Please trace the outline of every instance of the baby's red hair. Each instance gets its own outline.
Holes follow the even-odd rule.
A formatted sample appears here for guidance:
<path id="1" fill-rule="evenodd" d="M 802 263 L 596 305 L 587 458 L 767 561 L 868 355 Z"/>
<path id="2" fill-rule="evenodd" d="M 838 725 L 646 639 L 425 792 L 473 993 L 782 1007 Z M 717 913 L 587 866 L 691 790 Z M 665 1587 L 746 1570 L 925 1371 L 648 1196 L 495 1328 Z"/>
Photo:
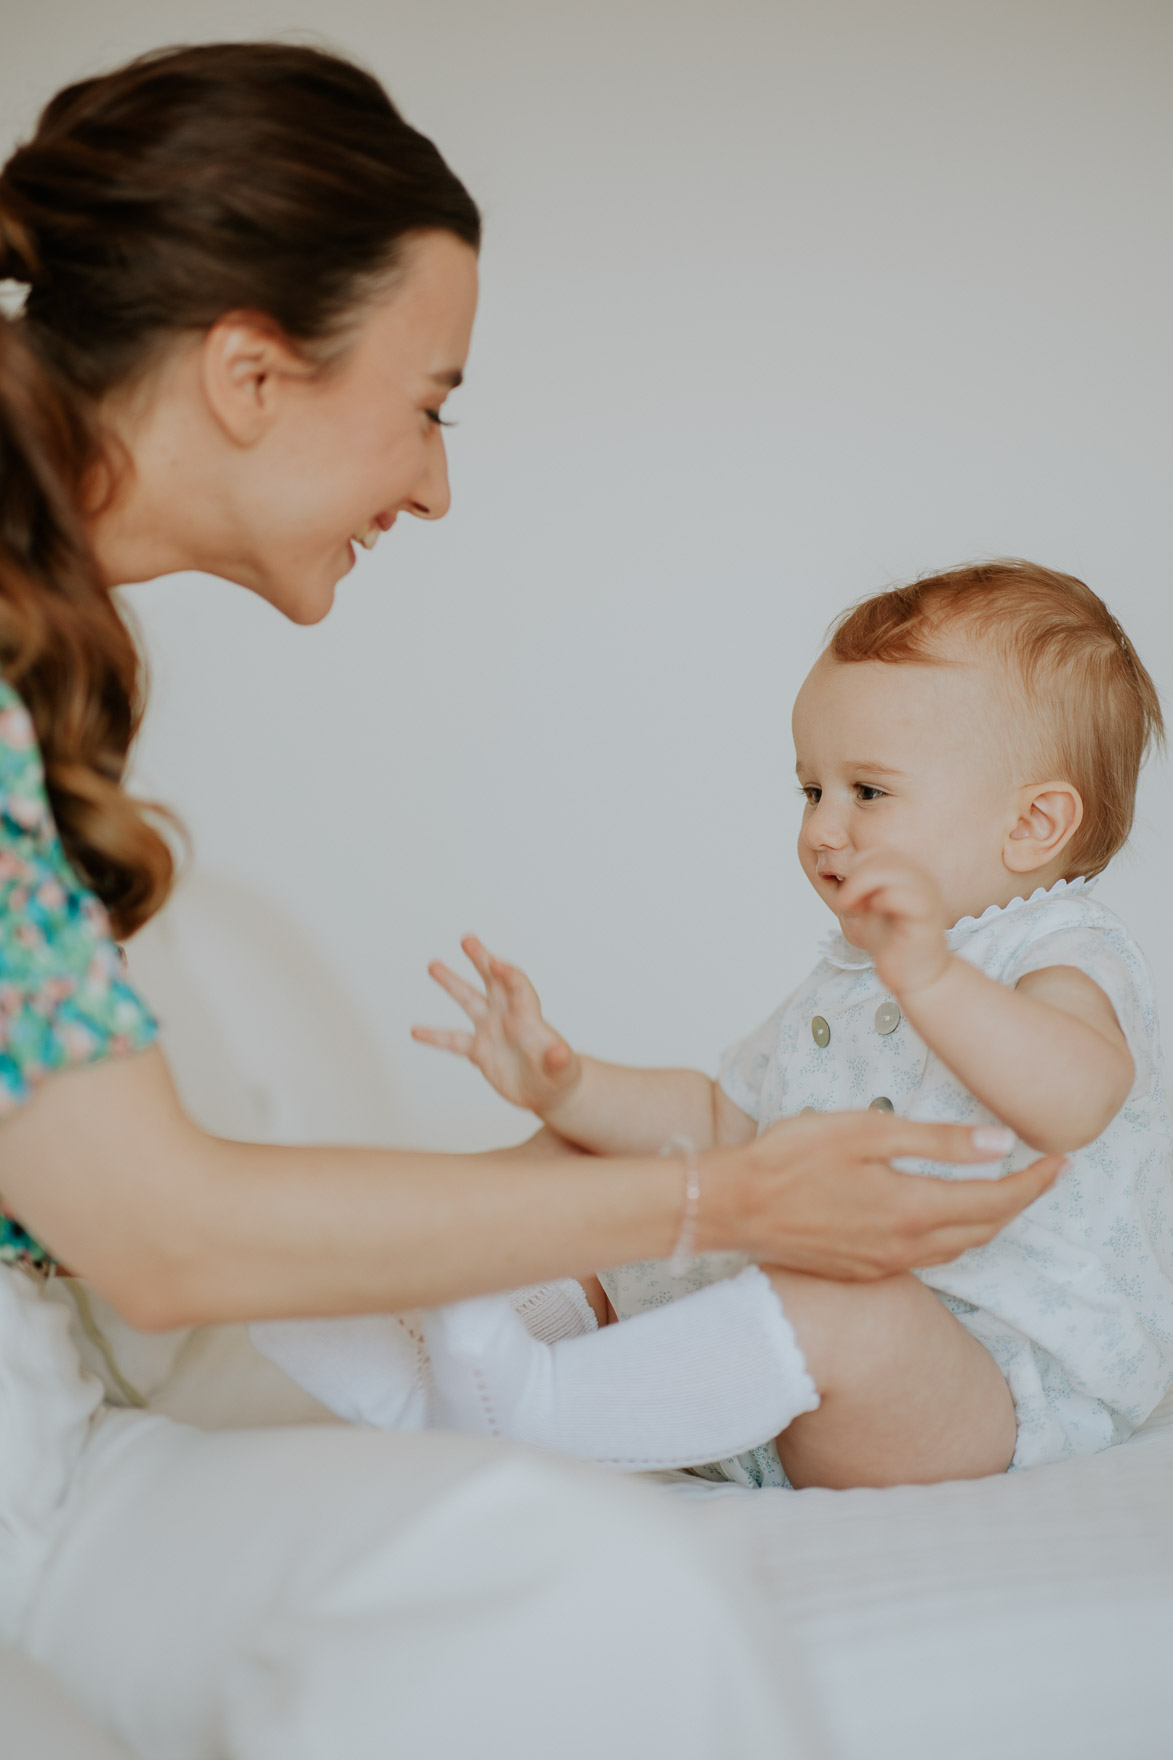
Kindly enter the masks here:
<path id="1" fill-rule="evenodd" d="M 1064 779 L 1079 791 L 1085 813 L 1069 847 L 1069 877 L 1098 874 L 1125 843 L 1132 827 L 1140 768 L 1149 750 L 1163 743 L 1164 727 L 1157 689 L 1122 628 L 1102 600 L 1081 580 L 1017 558 L 963 566 L 870 597 L 847 611 L 832 628 L 827 651 L 838 662 L 945 663 L 958 658 L 949 639 L 954 632 L 988 646 L 1009 669 L 1019 702 L 1033 711 L 1038 723 L 1038 758 L 1052 768 L 1033 780 Z"/>

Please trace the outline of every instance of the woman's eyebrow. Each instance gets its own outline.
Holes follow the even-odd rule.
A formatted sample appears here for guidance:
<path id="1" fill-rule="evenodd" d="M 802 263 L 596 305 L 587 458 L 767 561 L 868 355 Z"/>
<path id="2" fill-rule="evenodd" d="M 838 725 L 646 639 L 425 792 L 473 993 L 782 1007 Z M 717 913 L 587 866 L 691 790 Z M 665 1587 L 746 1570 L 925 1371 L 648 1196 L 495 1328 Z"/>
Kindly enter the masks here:
<path id="1" fill-rule="evenodd" d="M 463 382 L 463 374 L 461 370 L 453 368 L 431 373 L 430 378 L 436 383 L 442 385 L 451 390 L 458 388 Z"/>

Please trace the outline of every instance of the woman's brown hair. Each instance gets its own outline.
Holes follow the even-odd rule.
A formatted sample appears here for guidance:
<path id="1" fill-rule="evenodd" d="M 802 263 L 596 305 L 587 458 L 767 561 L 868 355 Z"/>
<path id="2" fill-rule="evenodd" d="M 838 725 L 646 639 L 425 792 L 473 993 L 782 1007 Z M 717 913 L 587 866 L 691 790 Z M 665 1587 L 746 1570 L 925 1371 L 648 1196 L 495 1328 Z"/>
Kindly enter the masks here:
<path id="1" fill-rule="evenodd" d="M 1078 788 L 1084 815 L 1067 850 L 1068 878 L 1097 875 L 1127 841 L 1132 826 L 1140 769 L 1149 750 L 1163 742 L 1163 720 L 1156 686 L 1117 619 L 1091 588 L 1076 578 L 1018 558 L 966 565 L 870 597 L 847 611 L 832 629 L 827 652 L 839 662 L 949 663 L 957 657 L 949 637 L 957 630 L 994 650 L 1015 685 L 1018 720 L 1035 734 L 1026 744 L 1033 760 Z"/>
<path id="2" fill-rule="evenodd" d="M 17 320 L 0 319 L 0 671 L 22 695 L 34 722 L 58 828 L 72 865 L 105 903 L 117 934 L 130 935 L 164 902 L 173 878 L 173 854 L 144 807 L 122 788 L 126 761 L 143 710 L 139 656 L 91 553 L 83 509 L 103 456 L 98 412 L 103 397 L 143 375 L 171 339 L 205 331 L 231 310 L 262 311 L 310 356 L 327 359 L 366 297 L 390 281 L 406 239 L 425 230 L 447 230 L 476 249 L 481 236 L 478 209 L 431 142 L 405 123 L 375 78 L 341 57 L 298 44 L 230 43 L 156 52 L 59 92 L 0 173 L 0 278 L 28 284 L 24 308 Z"/>

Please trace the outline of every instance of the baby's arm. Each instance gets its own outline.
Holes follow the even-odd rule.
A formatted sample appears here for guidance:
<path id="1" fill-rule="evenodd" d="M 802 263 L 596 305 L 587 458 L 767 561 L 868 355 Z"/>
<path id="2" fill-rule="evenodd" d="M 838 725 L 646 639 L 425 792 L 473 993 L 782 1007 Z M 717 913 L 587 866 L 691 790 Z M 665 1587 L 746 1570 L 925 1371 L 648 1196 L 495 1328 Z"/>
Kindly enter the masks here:
<path id="1" fill-rule="evenodd" d="M 853 933 L 875 958 L 878 976 L 894 991 L 907 1018 L 930 1047 L 988 1108 L 1032 1147 L 1051 1154 L 1078 1149 L 1098 1137 L 1125 1102 L 1135 1077 L 1132 1058 L 1108 997 L 1087 975 L 1070 966 L 1055 966 L 1027 974 L 1012 988 L 995 981 L 947 949 L 938 894 L 932 882 L 898 853 L 876 850 L 863 859 L 839 892 L 838 907 L 852 921 Z"/>
<path id="2" fill-rule="evenodd" d="M 472 1024 L 472 1032 L 420 1027 L 412 1029 L 415 1039 L 469 1058 L 504 1098 L 531 1111 L 566 1140 L 599 1154 L 656 1152 L 674 1136 L 687 1136 L 698 1149 L 747 1141 L 757 1133 L 754 1121 L 731 1102 L 718 1085 L 701 1072 L 684 1069 L 636 1069 L 581 1056 L 543 1019 L 537 994 L 525 974 L 490 955 L 476 938 L 469 936 L 461 945 L 486 986 L 483 994 L 438 961 L 428 967 L 432 976 L 464 1010 Z"/>

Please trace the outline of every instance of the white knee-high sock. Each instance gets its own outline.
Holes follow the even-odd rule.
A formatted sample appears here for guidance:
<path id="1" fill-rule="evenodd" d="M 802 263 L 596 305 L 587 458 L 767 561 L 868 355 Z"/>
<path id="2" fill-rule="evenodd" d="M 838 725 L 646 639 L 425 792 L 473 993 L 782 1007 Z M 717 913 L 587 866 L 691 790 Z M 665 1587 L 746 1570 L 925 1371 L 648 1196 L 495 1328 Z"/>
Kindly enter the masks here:
<path id="1" fill-rule="evenodd" d="M 317 1400 L 351 1423 L 382 1429 L 419 1429 L 427 1427 L 431 1418 L 431 1372 L 418 1314 L 399 1316 L 366 1316 L 253 1323 L 249 1334 L 258 1349 Z M 509 1294 L 508 1298 L 530 1334 L 548 1344 L 597 1330 L 597 1320 L 580 1284 L 572 1278 L 525 1287 Z"/>
<path id="2" fill-rule="evenodd" d="M 352 1423 L 383 1429 L 422 1429 L 429 1425 L 431 1397 L 428 1357 L 417 1315 L 380 1315 L 254 1323 L 249 1330 L 255 1346 L 296 1382 L 331 1410 Z"/>
<path id="3" fill-rule="evenodd" d="M 547 1345 L 529 1334 L 508 1297 L 478 1298 L 421 1314 L 432 1366 L 432 1422 L 452 1429 L 497 1435 L 640 1471 L 694 1465 L 741 1453 L 772 1438 L 800 1413 L 817 1408 L 819 1397 L 794 1334 L 771 1283 L 753 1266 L 735 1277 L 597 1332 Z"/>

